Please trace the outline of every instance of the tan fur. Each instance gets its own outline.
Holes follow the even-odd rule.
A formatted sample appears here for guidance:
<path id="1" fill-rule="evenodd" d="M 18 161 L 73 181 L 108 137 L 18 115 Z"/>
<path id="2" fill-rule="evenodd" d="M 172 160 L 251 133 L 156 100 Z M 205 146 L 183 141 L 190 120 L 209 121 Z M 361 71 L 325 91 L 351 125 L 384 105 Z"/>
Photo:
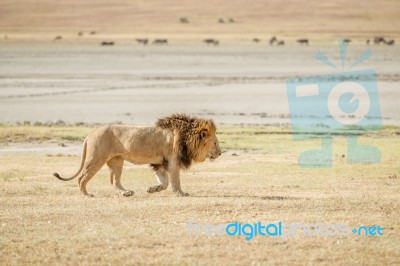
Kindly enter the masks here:
<path id="1" fill-rule="evenodd" d="M 158 192 L 166 189 L 170 180 L 174 192 L 179 196 L 189 196 L 181 190 L 179 174 L 181 169 L 188 169 L 193 162 L 203 162 L 206 158 L 215 159 L 220 156 L 221 152 L 216 134 L 216 128 L 212 120 L 202 119 L 181 114 L 176 114 L 160 119 L 154 127 L 137 127 L 116 125 L 108 126 L 97 129 L 86 137 L 83 146 L 83 154 L 80 168 L 76 174 L 69 178 L 62 178 L 58 173 L 52 174 L 63 181 L 71 180 L 79 175 L 78 182 L 81 193 L 86 196 L 93 196 L 87 193 L 86 186 L 88 182 L 101 168 L 105 163 L 109 167 L 111 184 L 124 196 L 132 196 L 134 191 L 128 191 L 123 188 L 120 182 L 124 159 L 134 164 L 150 164 L 155 171 L 159 184 L 148 189 L 149 193 Z"/>

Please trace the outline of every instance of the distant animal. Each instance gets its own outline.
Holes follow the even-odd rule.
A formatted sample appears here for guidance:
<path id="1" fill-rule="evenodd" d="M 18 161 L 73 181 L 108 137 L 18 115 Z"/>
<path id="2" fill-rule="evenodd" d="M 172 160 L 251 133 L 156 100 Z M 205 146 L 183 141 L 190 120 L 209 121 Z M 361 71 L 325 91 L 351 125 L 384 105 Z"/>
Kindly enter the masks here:
<path id="1" fill-rule="evenodd" d="M 55 41 L 62 40 L 62 36 L 57 36 L 52 40 Z"/>
<path id="2" fill-rule="evenodd" d="M 95 31 L 92 31 L 88 34 L 93 35 L 94 35 L 98 32 Z"/>
<path id="3" fill-rule="evenodd" d="M 204 39 L 203 42 L 209 45 L 219 46 L 217 45 L 219 45 L 219 41 L 218 40 L 209 38 L 210 39 Z"/>
<path id="4" fill-rule="evenodd" d="M 139 44 L 146 45 L 147 45 L 149 40 L 148 39 L 138 38 L 134 40 L 136 40 L 136 42 L 138 42 Z"/>
<path id="5" fill-rule="evenodd" d="M 253 38 L 252 41 L 256 43 L 259 43 L 261 40 L 257 38 Z"/>
<path id="6" fill-rule="evenodd" d="M 395 44 L 395 40 L 391 39 L 393 40 L 388 40 L 385 42 L 387 45 L 391 45 L 390 46 Z"/>
<path id="7" fill-rule="evenodd" d="M 278 40 L 280 41 L 277 41 L 277 44 L 278 46 L 282 46 L 286 43 L 282 40 Z"/>
<path id="8" fill-rule="evenodd" d="M 278 40 L 274 35 L 269 41 L 269 45 L 273 45 L 274 43 L 278 41 Z"/>
<path id="9" fill-rule="evenodd" d="M 83 36 L 83 32 L 78 32 L 78 36 Z"/>
<path id="10" fill-rule="evenodd" d="M 374 40 L 374 44 L 380 45 L 378 44 L 382 43 L 385 43 L 386 42 L 384 37 L 375 37 Z"/>
<path id="11" fill-rule="evenodd" d="M 370 43 L 370 39 L 367 39 L 366 42 L 367 45 L 371 44 Z"/>
<path id="12" fill-rule="evenodd" d="M 302 45 L 309 45 L 309 40 L 305 38 L 300 38 L 302 39 L 297 39 L 297 42 Z"/>
<path id="13" fill-rule="evenodd" d="M 168 44 L 168 40 L 166 39 L 157 39 L 153 40 L 152 44 L 159 45 L 163 45 Z"/>
<path id="14" fill-rule="evenodd" d="M 347 44 L 351 42 L 351 39 L 344 39 L 342 40 L 344 43 L 348 43 Z"/>
<path id="15" fill-rule="evenodd" d="M 100 43 L 102 44 L 100 45 L 105 46 L 113 46 L 115 43 L 111 41 L 110 42 L 104 41 Z"/>
<path id="16" fill-rule="evenodd" d="M 123 188 L 120 181 L 124 162 L 125 160 L 134 164 L 149 164 L 156 174 L 158 185 L 150 187 L 146 192 L 150 193 L 159 192 L 167 188 L 170 180 L 173 192 L 178 196 L 188 196 L 189 194 L 182 191 L 179 176 L 181 169 L 188 169 L 193 163 L 202 162 L 207 159 L 214 160 L 222 154 L 216 134 L 216 126 L 212 120 L 199 118 L 183 114 L 176 114 L 159 119 L 154 127 L 138 127 L 122 125 L 110 125 L 96 129 L 86 137 L 83 143 L 83 152 L 79 170 L 72 177 L 64 178 L 57 173 L 52 174 L 57 178 L 64 181 L 72 180 L 79 175 L 78 182 L 81 194 L 85 196 L 93 196 L 86 191 L 86 184 L 106 163 L 110 171 L 110 182 L 122 196 L 132 196 L 134 192 Z"/>

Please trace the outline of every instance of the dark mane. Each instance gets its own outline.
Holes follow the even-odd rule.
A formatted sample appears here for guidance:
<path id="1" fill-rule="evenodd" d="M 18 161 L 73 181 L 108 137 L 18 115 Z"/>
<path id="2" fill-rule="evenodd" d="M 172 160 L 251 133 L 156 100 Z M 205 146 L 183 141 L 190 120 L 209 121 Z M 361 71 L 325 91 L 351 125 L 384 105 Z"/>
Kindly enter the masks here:
<path id="1" fill-rule="evenodd" d="M 173 130 L 176 135 L 177 133 L 179 137 L 178 143 L 174 143 L 178 147 L 174 148 L 178 151 L 178 159 L 181 165 L 184 169 L 188 169 L 191 165 L 193 160 L 196 155 L 196 150 L 200 144 L 201 138 L 200 134 L 202 130 L 206 130 L 210 134 L 215 134 L 216 129 L 213 121 L 199 118 L 191 116 L 184 114 L 174 114 L 167 117 L 161 118 L 157 121 L 156 126 L 165 129 L 169 129 Z"/>

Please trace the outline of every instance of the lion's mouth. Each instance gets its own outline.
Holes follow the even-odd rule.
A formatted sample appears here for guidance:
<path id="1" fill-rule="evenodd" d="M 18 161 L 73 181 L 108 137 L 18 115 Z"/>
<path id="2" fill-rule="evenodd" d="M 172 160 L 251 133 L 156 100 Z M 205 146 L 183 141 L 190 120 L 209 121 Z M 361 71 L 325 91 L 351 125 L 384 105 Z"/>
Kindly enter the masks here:
<path id="1" fill-rule="evenodd" d="M 217 158 L 214 156 L 210 156 L 209 159 L 211 161 L 213 161 Z"/>

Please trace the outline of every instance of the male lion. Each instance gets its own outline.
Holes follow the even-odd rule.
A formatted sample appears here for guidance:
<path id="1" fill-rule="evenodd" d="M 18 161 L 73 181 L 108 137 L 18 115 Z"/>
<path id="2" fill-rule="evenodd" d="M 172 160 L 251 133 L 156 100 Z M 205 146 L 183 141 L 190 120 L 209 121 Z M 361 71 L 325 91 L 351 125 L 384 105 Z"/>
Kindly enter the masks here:
<path id="1" fill-rule="evenodd" d="M 180 185 L 180 169 L 188 169 L 193 162 L 203 162 L 206 158 L 215 159 L 222 154 L 216 134 L 216 128 L 213 121 L 189 116 L 184 114 L 175 114 L 158 120 L 155 127 L 139 127 L 112 125 L 99 128 L 87 136 L 83 144 L 83 153 L 80 168 L 76 174 L 69 178 L 62 178 L 57 172 L 52 175 L 63 181 L 71 180 L 80 174 L 78 181 L 80 192 L 85 196 L 94 196 L 87 193 L 86 186 L 88 182 L 101 168 L 105 163 L 110 169 L 110 182 L 123 196 L 131 196 L 135 193 L 123 188 L 120 181 L 124 159 L 134 164 L 149 164 L 155 172 L 159 184 L 148 189 L 148 193 L 159 192 L 166 189 L 170 180 L 173 192 L 180 196 L 188 196 L 189 194 L 182 191 Z"/>

